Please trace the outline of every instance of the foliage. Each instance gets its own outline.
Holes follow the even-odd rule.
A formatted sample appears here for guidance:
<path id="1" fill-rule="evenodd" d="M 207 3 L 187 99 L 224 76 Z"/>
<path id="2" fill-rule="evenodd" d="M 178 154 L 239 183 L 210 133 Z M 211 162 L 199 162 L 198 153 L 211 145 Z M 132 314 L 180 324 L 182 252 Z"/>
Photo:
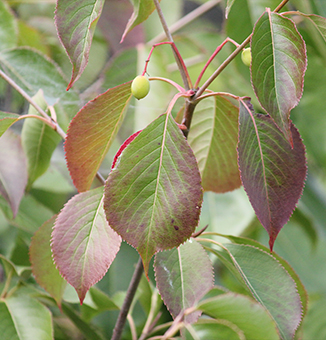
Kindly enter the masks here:
<path id="1" fill-rule="evenodd" d="M 73 1 L 59 0 L 54 3 L 15 1 L 0 1 L 0 233 L 0 329 L 3 339 L 187 339 L 323 339 L 326 333 L 324 312 L 326 273 L 323 269 L 325 258 L 325 175 L 326 165 L 324 103 L 326 92 L 326 7 L 319 1 L 222 1 L 148 0 Z M 132 80 L 140 74 L 145 82 L 132 89 Z M 199 7 L 187 18 L 183 9 L 195 4 Z"/>

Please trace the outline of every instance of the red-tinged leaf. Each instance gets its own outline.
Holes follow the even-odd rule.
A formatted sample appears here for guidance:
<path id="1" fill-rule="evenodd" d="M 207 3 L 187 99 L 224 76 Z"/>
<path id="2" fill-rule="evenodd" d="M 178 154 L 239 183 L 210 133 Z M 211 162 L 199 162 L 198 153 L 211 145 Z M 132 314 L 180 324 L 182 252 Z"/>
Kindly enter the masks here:
<path id="1" fill-rule="evenodd" d="M 21 143 L 21 137 L 9 130 L 0 137 L 0 193 L 10 205 L 14 218 L 16 215 L 27 184 L 27 161 Z"/>
<path id="2" fill-rule="evenodd" d="M 254 298 L 266 308 L 276 323 L 282 339 L 293 339 L 295 333 L 302 319 L 302 304 L 298 293 L 296 284 L 290 275 L 272 255 L 260 249 L 250 245 L 230 244 L 223 244 L 228 252 L 236 268 L 239 272 L 245 284 L 249 289 Z"/>
<path id="3" fill-rule="evenodd" d="M 61 274 L 77 291 L 81 303 L 82 303 L 89 288 L 103 277 L 114 259 L 120 247 L 121 239 L 109 226 L 105 218 L 103 207 L 103 188 L 101 187 L 84 193 L 76 194 L 65 206 L 58 216 L 52 234 L 52 250 L 55 263 Z"/>
<path id="4" fill-rule="evenodd" d="M 87 103 L 77 114 L 71 122 L 68 130 L 65 144 L 66 158 L 68 167 L 75 186 L 81 192 L 89 189 L 99 167 L 114 139 L 125 115 L 126 107 L 131 96 L 130 82 L 111 89 L 95 98 L 95 99 Z"/>
<path id="5" fill-rule="evenodd" d="M 298 12 L 295 13 L 301 15 L 310 21 L 315 27 L 321 35 L 325 42 L 326 42 L 326 18 L 313 14 L 306 14 Z"/>
<path id="6" fill-rule="evenodd" d="M 141 130 L 133 134 L 125 140 L 125 141 L 121 146 L 116 154 L 112 163 L 112 165 L 111 169 L 113 169 L 119 157 L 123 151 L 138 135 L 141 131 Z"/>
<path id="7" fill-rule="evenodd" d="M 202 186 L 205 191 L 224 192 L 233 190 L 240 187 L 241 183 L 237 161 L 237 153 L 236 149 L 238 140 L 238 108 L 222 96 L 214 96 L 201 101 L 196 108 L 194 113 L 191 127 L 188 138 L 189 144 L 193 150 L 197 160 L 202 179 Z"/>
<path id="8" fill-rule="evenodd" d="M 154 266 L 155 270 L 157 287 L 164 302 L 174 319 L 181 311 L 194 306 L 213 286 L 213 274 L 211 262 L 206 252 L 199 243 L 191 239 L 177 248 L 156 254 Z M 186 316 L 185 321 L 189 323 L 194 323 L 198 318 L 201 312 L 197 312 Z"/>
<path id="9" fill-rule="evenodd" d="M 116 166 L 111 172 L 106 182 L 105 191 L 104 207 L 110 226 L 126 241 L 137 249 L 142 258 L 146 275 L 150 260 L 156 252 L 178 246 L 189 238 L 197 226 L 202 202 L 202 194 L 201 181 L 197 163 L 192 151 L 180 130 L 170 115 L 161 115 L 142 131 L 123 151 Z"/>
<path id="10" fill-rule="evenodd" d="M 64 47 L 73 66 L 72 76 L 69 84 L 66 90 L 69 90 L 73 84 L 82 74 L 87 64 L 92 40 L 96 25 L 101 13 L 104 2 L 104 0 L 77 0 L 73 1 L 67 0 L 58 0 L 56 10 L 55 21 L 59 37 Z"/>
<path id="11" fill-rule="evenodd" d="M 136 26 L 140 24 L 148 18 L 151 13 L 155 10 L 155 6 L 153 0 L 133 0 L 134 6 L 134 11 L 128 22 L 120 42 L 123 42 L 124 39 L 127 34 Z"/>
<path id="12" fill-rule="evenodd" d="M 36 280 L 40 286 L 44 288 L 55 300 L 61 309 L 61 301 L 66 286 L 66 282 L 60 274 L 53 261 L 50 243 L 52 230 L 56 217 L 55 215 L 51 219 L 44 223 L 34 235 L 31 242 L 30 249 L 30 261 L 32 265 L 32 270 Z"/>
<path id="13" fill-rule="evenodd" d="M 252 83 L 256 94 L 262 106 L 274 120 L 276 124 L 287 137 L 288 141 L 292 143 L 291 130 L 291 125 L 289 119 L 291 109 L 297 105 L 302 95 L 303 89 L 303 79 L 307 64 L 305 43 L 291 20 L 271 11 L 268 9 L 257 22 L 254 29 L 251 44 L 252 59 L 251 70 Z"/>
<path id="14" fill-rule="evenodd" d="M 16 114 L 5 112 L 0 111 L 0 138 L 8 128 L 17 121 L 20 116 L 17 114 Z"/>
<path id="15" fill-rule="evenodd" d="M 292 123 L 290 127 L 293 139 L 293 149 L 290 145 L 285 137 L 275 124 L 269 115 L 256 114 L 251 111 L 251 104 L 246 101 L 240 100 L 240 120 L 238 154 L 238 160 L 242 182 L 251 203 L 259 220 L 270 236 L 269 244 L 272 251 L 274 242 L 279 232 L 291 215 L 301 195 L 303 188 L 307 170 L 306 166 L 305 149 L 298 131 Z"/>

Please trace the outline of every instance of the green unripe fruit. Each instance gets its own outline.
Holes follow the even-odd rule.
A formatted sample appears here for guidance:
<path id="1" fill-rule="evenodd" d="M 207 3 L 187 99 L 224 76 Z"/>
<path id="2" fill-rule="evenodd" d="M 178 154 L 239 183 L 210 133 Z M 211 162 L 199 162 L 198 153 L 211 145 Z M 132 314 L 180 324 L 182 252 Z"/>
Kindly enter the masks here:
<path id="1" fill-rule="evenodd" d="M 137 76 L 133 81 L 131 85 L 131 91 L 134 97 L 138 99 L 138 100 L 143 98 L 149 93 L 150 87 L 150 83 L 147 77 L 145 76 Z"/>
<path id="2" fill-rule="evenodd" d="M 244 64 L 249 67 L 251 63 L 251 48 L 247 48 L 242 51 L 241 58 Z"/>

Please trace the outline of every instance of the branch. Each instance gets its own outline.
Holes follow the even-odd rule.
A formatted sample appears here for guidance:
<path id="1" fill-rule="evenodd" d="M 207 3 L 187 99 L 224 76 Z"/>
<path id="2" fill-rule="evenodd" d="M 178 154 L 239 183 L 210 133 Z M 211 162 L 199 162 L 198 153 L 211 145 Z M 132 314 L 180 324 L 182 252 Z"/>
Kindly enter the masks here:
<path id="1" fill-rule="evenodd" d="M 211 9 L 219 3 L 222 1 L 220 0 L 211 0 L 204 3 L 183 17 L 179 19 L 176 23 L 172 24 L 169 28 L 170 34 L 174 33 L 182 28 L 202 15 Z M 153 45 L 162 41 L 166 36 L 164 33 L 158 35 L 154 38 L 148 42 L 148 45 Z"/>
<path id="2" fill-rule="evenodd" d="M 161 22 L 163 28 L 165 33 L 168 40 L 173 43 L 174 47 L 175 48 L 172 48 L 175 59 L 177 64 L 186 90 L 189 90 L 191 86 L 191 81 L 186 68 L 185 67 L 183 60 L 181 60 L 179 55 L 175 52 L 176 47 L 174 44 L 174 42 L 165 19 L 159 3 L 159 0 L 153 0 Z"/>
<path id="3" fill-rule="evenodd" d="M 141 258 L 140 257 L 136 267 L 129 285 L 126 296 L 119 314 L 113 333 L 111 340 L 119 340 L 122 334 L 122 333 L 126 320 L 129 310 L 138 286 L 143 272 L 143 266 Z"/>

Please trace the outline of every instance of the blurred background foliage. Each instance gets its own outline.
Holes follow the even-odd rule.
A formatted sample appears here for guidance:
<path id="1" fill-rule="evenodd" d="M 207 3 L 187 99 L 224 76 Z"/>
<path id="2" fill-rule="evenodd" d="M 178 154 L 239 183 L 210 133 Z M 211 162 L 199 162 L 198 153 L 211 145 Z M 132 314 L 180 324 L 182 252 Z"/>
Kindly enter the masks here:
<path id="1" fill-rule="evenodd" d="M 66 168 L 62 142 L 52 156 L 50 166 L 44 175 L 37 179 L 22 201 L 17 217 L 13 219 L 4 199 L 0 197 L 0 253 L 3 257 L 0 269 L 0 289 L 5 283 L 6 257 L 16 267 L 17 274 L 12 281 L 12 285 L 20 281 L 47 303 L 54 316 L 56 339 L 95 339 L 110 336 L 117 316 L 116 305 L 120 305 L 138 259 L 137 252 L 124 243 L 108 273 L 88 294 L 83 306 L 79 306 L 77 295 L 70 286 L 66 290 L 61 313 L 54 303 L 36 283 L 31 275 L 28 250 L 32 235 L 42 224 L 60 210 L 64 204 L 75 192 Z M 300 17 L 294 16 L 294 20 L 307 45 L 308 63 L 302 100 L 292 112 L 291 118 L 299 130 L 306 146 L 308 165 L 308 176 L 304 192 L 296 210 L 288 223 L 279 234 L 274 247 L 275 252 L 286 259 L 298 274 L 306 288 L 309 296 L 309 311 L 297 338 L 308 339 L 326 339 L 326 115 L 326 44 L 316 30 Z M 133 11 L 129 0 L 107 0 L 96 29 L 90 53 L 89 62 L 84 73 L 73 87 L 78 96 L 70 114 L 75 114 L 88 101 L 109 88 L 131 80 L 142 71 L 151 46 L 163 39 L 161 35 L 162 29 L 156 13 L 152 14 L 147 21 L 130 32 L 123 43 L 119 43 L 127 21 Z M 250 34 L 256 21 L 266 7 L 276 8 L 278 0 L 236 0 L 226 21 L 224 17 L 224 1 L 215 1 L 216 5 L 212 9 L 183 26 L 179 25 L 181 18 L 208 1 L 162 0 L 161 5 L 168 24 L 172 26 L 173 36 L 194 83 L 206 61 L 220 43 L 228 36 L 240 43 Z M 9 41 L 0 45 L 0 53 L 9 48 L 17 46 L 29 46 L 50 58 L 60 67 L 68 83 L 71 73 L 71 66 L 68 58 L 58 39 L 54 22 L 55 1 L 8 0 L 0 2 L 0 17 L 13 17 L 13 35 L 18 37 L 17 41 Z M 255 216 L 244 190 L 240 189 L 225 194 L 205 193 L 199 229 L 208 224 L 208 230 L 220 233 L 250 237 L 268 245 L 268 236 Z M 150 95 L 140 101 L 132 100 L 124 123 L 100 170 L 104 176 L 108 175 L 115 152 L 130 134 L 144 127 L 164 111 L 175 90 L 164 82 L 152 81 Z M 210 89 L 216 91 L 230 92 L 236 95 L 252 97 L 256 111 L 262 111 L 251 87 L 249 69 L 243 65 L 239 57 L 211 84 Z M 148 75 L 170 78 L 181 84 L 182 82 L 172 55 L 170 46 L 164 45 L 155 49 L 148 67 Z M 0 110 L 22 114 L 28 112 L 28 104 L 7 84 L 0 79 Z M 146 315 L 154 287 L 144 279 L 141 284 L 134 312 L 136 327 L 142 327 L 146 321 Z M 326 16 L 326 2 L 322 0 L 290 0 L 286 10 L 294 10 Z M 217 261 L 215 267 L 216 283 L 229 289 L 243 292 L 237 282 Z M 235 48 L 228 43 L 210 65 L 202 81 L 206 79 Z M 4 19 L 0 23 L 0 31 L 9 29 Z M 169 320 L 168 314 L 160 303 L 163 313 L 162 320 Z M 16 131 L 20 131 L 22 125 L 19 121 L 12 127 Z M 181 100 L 173 111 L 175 115 L 182 104 Z M 127 329 L 123 338 L 131 338 Z M 105 303 L 107 296 L 113 297 Z"/>

